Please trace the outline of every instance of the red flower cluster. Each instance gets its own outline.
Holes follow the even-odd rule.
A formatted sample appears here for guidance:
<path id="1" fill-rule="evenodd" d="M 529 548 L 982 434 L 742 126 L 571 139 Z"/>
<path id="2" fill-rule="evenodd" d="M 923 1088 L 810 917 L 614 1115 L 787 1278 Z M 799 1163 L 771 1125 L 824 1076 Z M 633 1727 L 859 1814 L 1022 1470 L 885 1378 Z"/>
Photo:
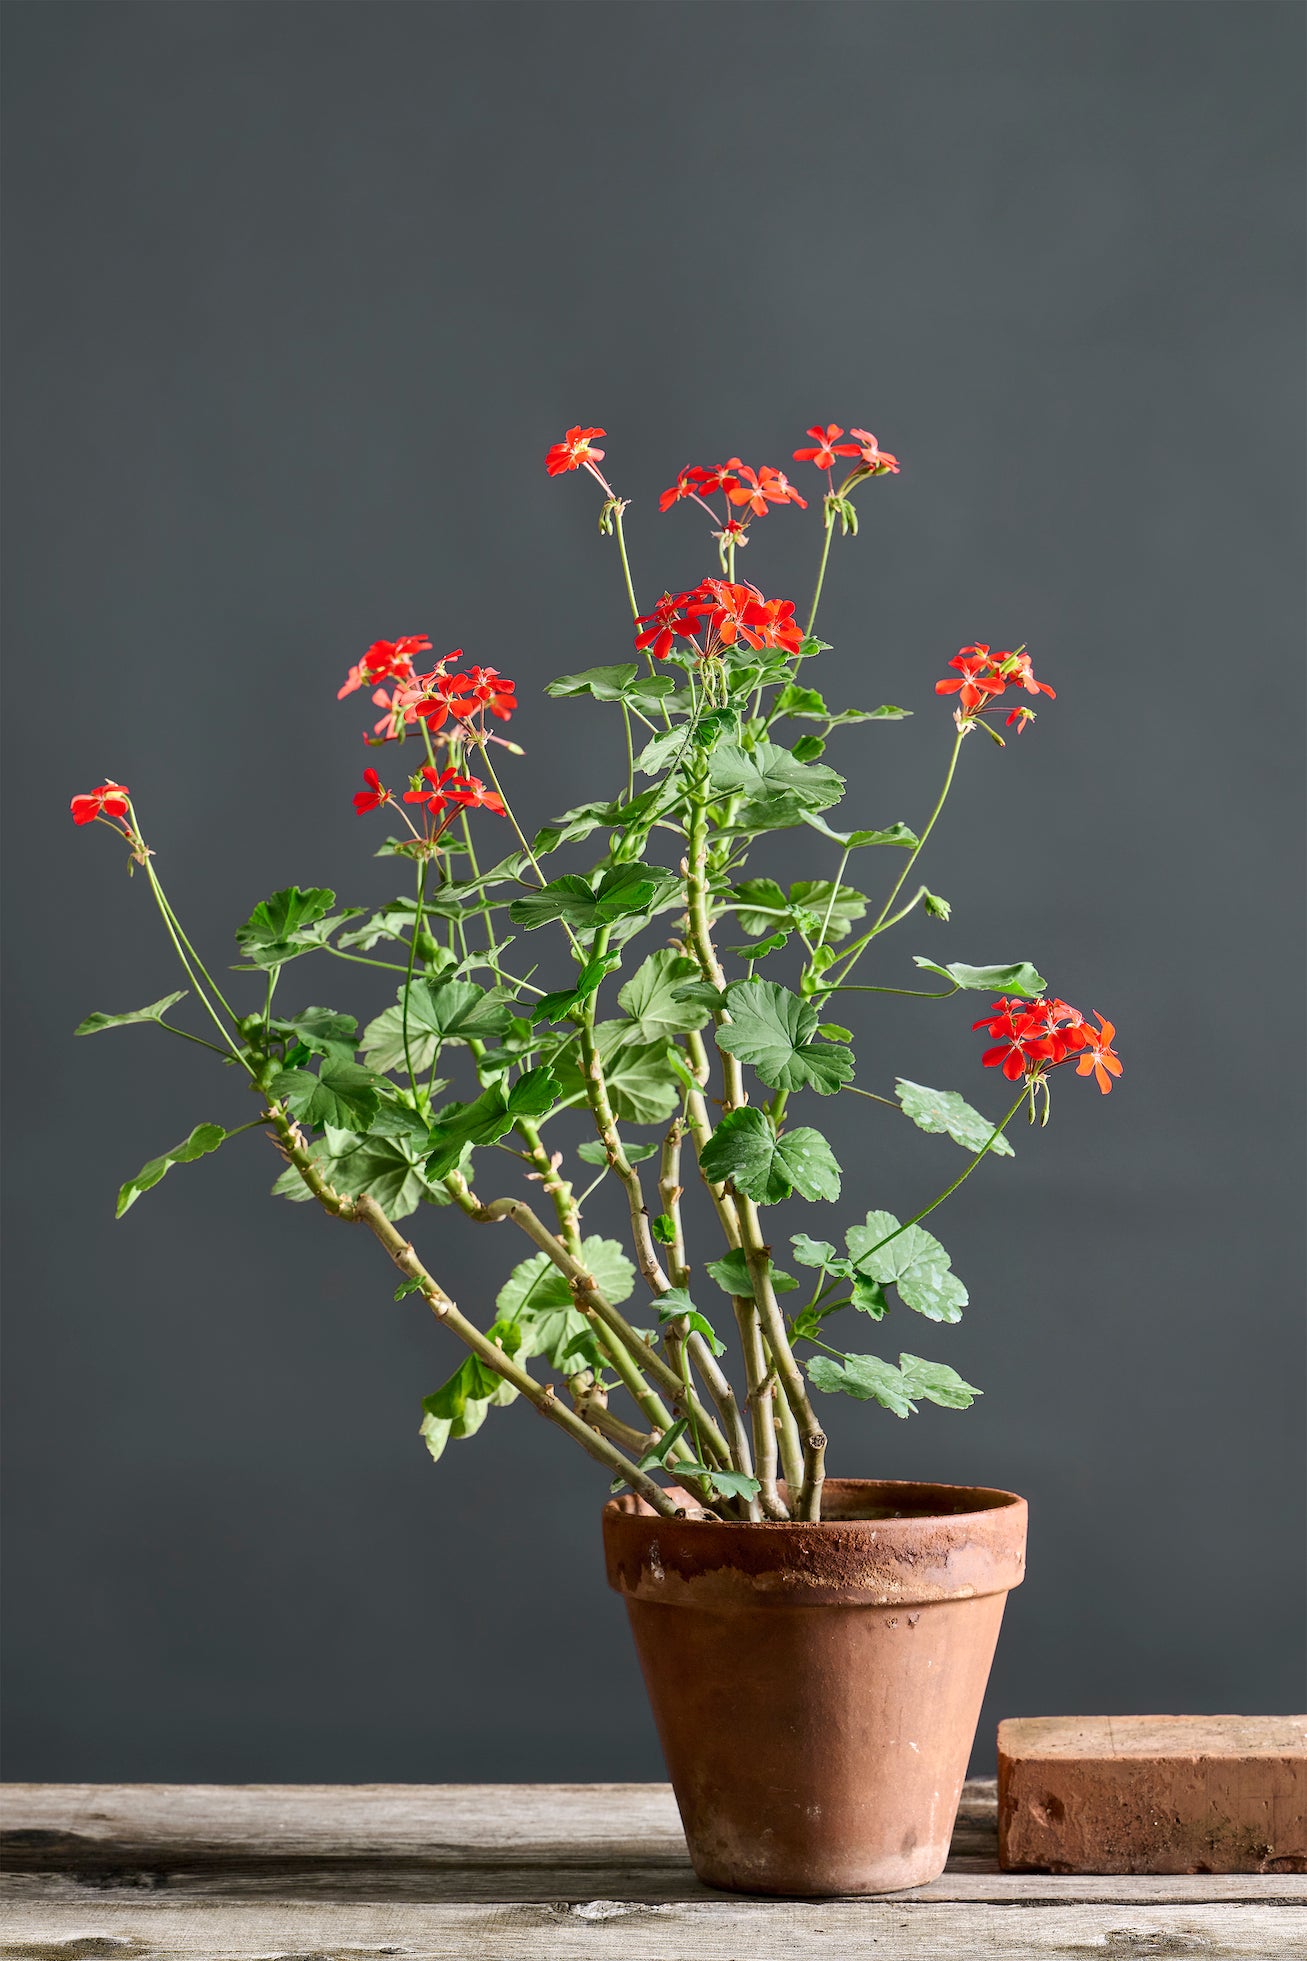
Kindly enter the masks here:
<path id="1" fill-rule="evenodd" d="M 711 657 L 738 642 L 755 651 L 773 647 L 790 654 L 799 652 L 803 637 L 791 601 L 767 600 L 756 586 L 709 579 L 693 590 L 673 595 L 666 592 L 652 613 L 638 618 L 635 647 L 650 651 L 657 660 L 667 659 L 676 637 L 687 641 L 701 658 Z"/>
<path id="2" fill-rule="evenodd" d="M 831 471 L 837 458 L 861 458 L 856 476 L 900 473 L 898 459 L 889 453 L 881 451 L 876 437 L 866 430 L 854 428 L 848 432 L 855 440 L 850 443 L 839 442 L 846 432 L 839 425 L 829 424 L 824 427 L 815 425 L 806 431 L 815 446 L 793 451 L 794 460 L 812 462 L 819 469 Z"/>
<path id="3" fill-rule="evenodd" d="M 70 812 L 75 825 L 86 825 L 103 816 L 113 819 L 124 819 L 128 816 L 130 791 L 125 786 L 107 780 L 92 792 L 76 795 L 71 799 Z"/>
<path id="4" fill-rule="evenodd" d="M 463 657 L 462 649 L 454 649 L 427 672 L 417 673 L 414 657 L 431 650 L 428 636 L 412 636 L 395 642 L 376 642 L 351 671 L 337 699 L 377 681 L 389 678 L 394 684 L 390 691 L 377 686 L 372 695 L 373 704 L 384 711 L 367 742 L 384 742 L 396 739 L 422 720 L 433 733 L 452 717 L 483 737 L 486 714 L 507 721 L 516 708 L 515 684 L 493 669 L 474 666 L 464 673 L 448 674 L 450 665 Z"/>
<path id="5" fill-rule="evenodd" d="M 605 451 L 593 447 L 592 439 L 605 436 L 605 430 L 597 427 L 582 428 L 578 426 L 568 430 L 563 441 L 552 445 L 547 452 L 545 463 L 548 474 L 554 476 L 602 461 Z"/>
<path id="6" fill-rule="evenodd" d="M 742 464 L 740 457 L 731 457 L 726 463 L 708 468 L 688 465 L 660 498 L 659 509 L 664 511 L 687 497 L 700 505 L 714 521 L 714 535 L 723 548 L 747 543 L 747 527 L 754 518 L 765 515 L 773 506 L 792 503 L 806 509 L 807 502 L 782 472 L 768 465 L 755 470 Z M 721 519 L 704 499 L 718 491 L 724 495 L 727 509 Z M 731 515 L 731 505 L 745 513 L 740 519 Z"/>
<path id="7" fill-rule="evenodd" d="M 502 798 L 478 779 L 452 768 L 439 771 L 429 765 L 424 765 L 419 773 L 421 781 L 415 779 L 414 786 L 404 793 L 405 803 L 423 803 L 433 816 L 448 812 L 451 819 L 460 809 L 482 807 L 501 815 L 506 814 Z"/>
<path id="8" fill-rule="evenodd" d="M 1112 1079 L 1122 1074 L 1122 1065 L 1112 1046 L 1116 1027 L 1095 1011 L 1099 1026 L 1095 1030 L 1078 1011 L 1059 999 L 1042 999 L 1032 1002 L 1000 998 L 972 1028 L 985 1028 L 997 1044 L 985 1052 L 981 1060 L 984 1067 L 1000 1067 L 1007 1080 L 1040 1079 L 1050 1070 L 1078 1055 L 1077 1074 L 1094 1076 L 1102 1093 L 1110 1091 Z"/>
<path id="9" fill-rule="evenodd" d="M 432 643 L 427 635 L 403 637 L 395 642 L 379 641 L 372 644 L 357 665 L 353 666 L 337 695 L 340 699 L 364 686 L 372 686 L 389 677 L 405 683 L 413 678 L 415 657 L 430 650 Z"/>
<path id="10" fill-rule="evenodd" d="M 940 695 L 956 693 L 960 696 L 955 718 L 960 728 L 984 714 L 1009 686 L 1020 688 L 1032 695 L 1041 693 L 1052 699 L 1056 698 L 1054 688 L 1034 678 L 1030 656 L 1024 650 L 991 652 L 989 645 L 976 644 L 964 648 L 948 663 L 959 673 L 959 678 L 948 678 L 937 682 L 935 692 Z M 1034 716 L 1034 710 L 1022 704 L 1008 712 L 1006 725 L 1018 724 L 1018 734 Z"/>

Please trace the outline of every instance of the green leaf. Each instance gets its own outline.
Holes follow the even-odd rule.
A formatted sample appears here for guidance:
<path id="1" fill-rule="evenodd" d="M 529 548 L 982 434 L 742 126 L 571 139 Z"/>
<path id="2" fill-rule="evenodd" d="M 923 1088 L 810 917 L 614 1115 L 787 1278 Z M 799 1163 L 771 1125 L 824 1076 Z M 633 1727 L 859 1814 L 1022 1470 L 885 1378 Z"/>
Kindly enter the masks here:
<path id="1" fill-rule="evenodd" d="M 442 1043 L 468 1041 L 506 1033 L 513 1018 L 510 998 L 498 990 L 490 992 L 469 981 L 416 979 L 408 987 L 409 1015 L 409 1051 L 415 1073 L 430 1070 Z M 397 991 L 397 1004 L 372 1021 L 363 1032 L 362 1045 L 369 1066 L 378 1072 L 406 1071 L 403 1037 L 404 984 Z"/>
<path id="2" fill-rule="evenodd" d="M 466 1145 L 492 1144 L 512 1128 L 519 1117 L 539 1117 L 551 1109 L 559 1094 L 559 1082 L 548 1065 L 526 1072 L 507 1092 L 502 1082 L 490 1085 L 472 1104 L 455 1104 L 445 1111 L 431 1128 L 427 1164 L 428 1179 L 444 1178 L 458 1163 Z"/>
<path id="3" fill-rule="evenodd" d="M 775 703 L 775 712 L 798 719 L 829 720 L 829 713 L 825 701 L 819 691 L 791 683 L 782 690 Z"/>
<path id="4" fill-rule="evenodd" d="M 638 1025 L 620 1020 L 597 1024 L 595 1038 L 606 1079 L 613 1111 L 619 1120 L 635 1124 L 661 1123 L 671 1117 L 681 1098 L 681 1083 L 668 1062 L 668 1042 L 644 1042 Z M 557 1069 L 561 1092 L 566 1097 L 582 1095 L 586 1086 L 580 1061 L 572 1050 L 558 1058 Z"/>
<path id="5" fill-rule="evenodd" d="M 810 936 L 814 939 L 830 909 L 830 919 L 820 944 L 843 938 L 850 932 L 854 921 L 863 917 L 867 909 L 866 896 L 848 885 L 840 885 L 836 891 L 830 880 L 792 882 L 789 892 L 789 902 L 792 909 L 807 912 L 815 916 L 816 924 Z"/>
<path id="6" fill-rule="evenodd" d="M 433 1459 L 439 1460 L 448 1442 L 467 1438 L 479 1431 L 490 1406 L 505 1406 L 517 1399 L 518 1391 L 473 1355 L 468 1355 L 453 1376 L 433 1394 L 423 1399 L 424 1419 L 419 1430 Z M 508 1342 L 499 1338 L 506 1332 L 493 1326 L 489 1332 L 492 1339 L 511 1353 Z"/>
<path id="7" fill-rule="evenodd" d="M 330 1167 L 323 1172 L 338 1191 L 347 1196 L 370 1195 L 389 1219 L 397 1220 L 412 1214 L 422 1200 L 431 1194 L 417 1151 L 402 1140 L 371 1135 L 351 1139 L 339 1153 L 332 1156 Z"/>
<path id="8" fill-rule="evenodd" d="M 394 1295 L 394 1299 L 398 1301 L 416 1292 L 420 1292 L 424 1283 L 419 1278 L 406 1278 L 401 1282 Z"/>
<path id="9" fill-rule="evenodd" d="M 538 1254 L 516 1266 L 495 1301 L 498 1321 L 519 1329 L 522 1358 L 543 1354 L 557 1372 L 574 1374 L 587 1367 L 598 1371 L 603 1362 L 588 1318 L 577 1306 L 568 1280 L 546 1254 Z M 634 1288 L 635 1270 L 616 1241 L 591 1236 L 582 1242 L 582 1256 L 600 1291 L 615 1305 L 628 1299 Z"/>
<path id="10" fill-rule="evenodd" d="M 725 1008 L 725 991 L 717 988 L 710 983 L 702 981 L 696 981 L 677 987 L 675 999 L 682 1002 L 692 1002 L 706 1007 L 710 1013 L 719 1012 Z"/>
<path id="11" fill-rule="evenodd" d="M 853 1057 L 844 1049 L 812 1039 L 818 1027 L 817 1010 L 777 983 L 754 980 L 734 983 L 727 989 L 727 1006 L 733 1020 L 717 1029 L 717 1044 L 754 1068 L 763 1082 L 773 1088 L 792 1091 L 809 1084 L 821 1094 L 832 1094 L 854 1075 Z"/>
<path id="12" fill-rule="evenodd" d="M 577 1148 L 577 1155 L 585 1162 L 593 1166 L 607 1166 L 608 1160 L 606 1148 L 600 1139 L 583 1141 Z M 622 1140 L 627 1161 L 633 1164 L 642 1162 L 658 1154 L 659 1145 Z"/>
<path id="13" fill-rule="evenodd" d="M 117 1198 L 116 1217 L 121 1218 L 141 1194 L 159 1183 L 173 1165 L 192 1162 L 217 1149 L 229 1134 L 223 1127 L 215 1124 L 202 1124 L 194 1128 L 186 1140 L 166 1153 L 147 1162 L 135 1176 L 122 1185 Z"/>
<path id="14" fill-rule="evenodd" d="M 553 851 L 561 844 L 583 840 L 599 827 L 614 821 L 618 806 L 612 803 L 599 801 L 587 803 L 566 812 L 538 831 L 533 842 L 533 851 L 537 856 Z"/>
<path id="15" fill-rule="evenodd" d="M 844 794 L 845 779 L 827 766 L 802 764 L 789 750 L 765 740 L 749 751 L 738 742 L 723 743 L 713 755 L 710 770 L 710 788 L 719 796 L 742 796 L 745 800 L 736 828 L 763 828 L 762 819 L 779 807 L 799 811 L 820 811 L 837 803 Z"/>
<path id="16" fill-rule="evenodd" d="M 942 965 L 921 956 L 914 956 L 914 965 L 951 980 L 957 988 L 1036 999 L 1043 995 L 1047 983 L 1034 967 L 1028 962 L 990 966 L 972 966 L 959 962 Z"/>
<path id="17" fill-rule="evenodd" d="M 682 1288 L 671 1288 L 655 1301 L 660 1322 L 665 1326 L 670 1323 L 683 1320 L 687 1330 L 701 1335 L 715 1356 L 720 1356 L 724 1351 L 724 1346 L 710 1323 L 694 1304 L 687 1290 Z"/>
<path id="18" fill-rule="evenodd" d="M 754 1289 L 745 1253 L 737 1247 L 719 1260 L 706 1263 L 705 1270 L 725 1292 L 733 1297 L 753 1299 Z M 771 1275 L 773 1289 L 778 1293 L 796 1290 L 798 1283 L 794 1278 L 773 1265 Z"/>
<path id="19" fill-rule="evenodd" d="M 759 1480 L 743 1473 L 700 1466 L 678 1465 L 673 1468 L 678 1476 L 684 1471 L 692 1473 L 696 1472 L 704 1478 L 716 1495 L 749 1498 L 756 1496 L 761 1487 Z"/>
<path id="20" fill-rule="evenodd" d="M 896 1082 L 896 1093 L 904 1113 L 922 1130 L 931 1133 L 945 1133 L 968 1151 L 979 1152 L 988 1144 L 991 1155 L 1012 1156 L 1014 1152 L 1005 1135 L 993 1136 L 995 1126 L 971 1106 L 956 1092 L 942 1092 L 899 1078 Z"/>
<path id="21" fill-rule="evenodd" d="M 811 828 L 848 850 L 872 846 L 893 846 L 912 848 L 918 846 L 919 840 L 909 827 L 900 822 L 879 830 L 856 830 L 844 833 L 836 831 L 821 819 L 809 813 L 802 820 Z"/>
<path id="22" fill-rule="evenodd" d="M 863 1226 L 850 1228 L 845 1237 L 849 1252 L 858 1269 L 883 1285 L 894 1284 L 904 1304 L 934 1321 L 956 1322 L 968 1300 L 967 1289 L 951 1270 L 949 1256 L 938 1240 L 918 1225 L 901 1228 L 898 1220 L 888 1211 L 870 1211 Z"/>
<path id="23" fill-rule="evenodd" d="M 621 952 L 605 952 L 586 963 L 572 988 L 560 990 L 542 996 L 531 1010 L 532 1023 L 562 1021 L 581 1005 L 599 986 L 608 973 L 620 964 Z"/>
<path id="24" fill-rule="evenodd" d="M 282 1070 L 272 1079 L 270 1094 L 283 1101 L 299 1122 L 315 1125 L 329 1124 L 338 1129 L 358 1132 L 368 1129 L 380 1103 L 374 1072 L 349 1061 L 331 1057 L 323 1061 L 317 1076 L 304 1069 Z"/>
<path id="25" fill-rule="evenodd" d="M 901 1371 L 893 1365 L 872 1356 L 850 1354 L 841 1364 L 826 1355 L 807 1358 L 805 1365 L 809 1379 L 818 1390 L 830 1393 L 843 1393 L 860 1400 L 874 1400 L 902 1419 L 916 1410 Z"/>
<path id="26" fill-rule="evenodd" d="M 320 947 L 324 939 L 323 919 L 335 899 L 335 893 L 327 888 L 302 888 L 291 886 L 274 893 L 255 907 L 250 917 L 236 932 L 235 937 L 250 962 L 261 969 L 281 965 L 298 955 Z"/>
<path id="27" fill-rule="evenodd" d="M 673 764 L 677 762 L 687 747 L 687 737 L 683 728 L 675 727 L 655 734 L 635 756 L 635 767 L 640 773 L 651 776 L 659 776 Z"/>
<path id="28" fill-rule="evenodd" d="M 674 692 L 676 683 L 671 675 L 640 676 L 637 665 L 632 662 L 598 667 L 559 677 L 545 686 L 545 693 L 556 698 L 588 694 L 598 701 L 618 701 L 655 702 Z"/>
<path id="29" fill-rule="evenodd" d="M 754 1106 L 746 1106 L 724 1115 L 701 1154 L 701 1169 L 714 1184 L 731 1180 L 742 1194 L 761 1204 L 775 1204 L 788 1197 L 795 1188 L 808 1200 L 839 1198 L 841 1172 L 828 1143 L 815 1129 L 800 1128 L 777 1136 L 766 1114 Z"/>
<path id="30" fill-rule="evenodd" d="M 805 734 L 794 744 L 793 753 L 796 760 L 806 763 L 815 761 L 823 755 L 826 745 L 823 739 L 813 734 Z"/>
<path id="31" fill-rule="evenodd" d="M 866 1276 L 855 1273 L 852 1277 L 851 1302 L 855 1309 L 867 1313 L 871 1318 L 879 1320 L 888 1312 L 888 1301 L 880 1283 Z"/>
<path id="32" fill-rule="evenodd" d="M 291 1035 L 314 1053 L 350 1062 L 358 1045 L 357 1022 L 353 1016 L 322 1007 L 309 1007 L 290 1017 L 273 1021 L 274 1031 L 284 1035 Z"/>
<path id="33" fill-rule="evenodd" d="M 830 1242 L 814 1240 L 804 1232 L 790 1236 L 796 1262 L 805 1266 L 838 1272 L 845 1268 L 851 1274 L 851 1263 L 837 1256 L 835 1246 Z"/>
<path id="34" fill-rule="evenodd" d="M 731 895 L 736 904 L 736 915 L 740 930 L 755 939 L 772 932 L 780 925 L 788 926 L 792 923 L 788 898 L 782 887 L 774 879 L 762 877 L 743 881 L 732 889 Z"/>
<path id="35" fill-rule="evenodd" d="M 109 1028 L 148 1022 L 163 1024 L 164 1015 L 174 1005 L 185 997 L 186 989 L 168 995 L 140 1009 L 116 1014 L 93 1012 L 74 1029 L 74 1036 L 83 1036 Z"/>
<path id="36" fill-rule="evenodd" d="M 618 1003 L 638 1027 L 642 1040 L 656 1041 L 701 1028 L 709 1017 L 702 1004 L 680 998 L 679 990 L 699 972 L 695 960 L 666 947 L 650 954 L 618 994 Z"/>
<path id="37" fill-rule="evenodd" d="M 678 877 L 660 867 L 637 864 L 621 864 L 605 870 L 596 887 L 580 875 L 567 875 L 552 881 L 540 891 L 514 901 L 508 909 L 513 922 L 531 929 L 558 918 L 578 929 L 589 930 L 628 916 L 652 913 L 680 884 Z"/>
<path id="38" fill-rule="evenodd" d="M 875 1400 L 901 1418 L 915 1412 L 917 1401 L 928 1400 L 944 1408 L 968 1408 L 981 1391 L 966 1383 L 954 1369 L 902 1352 L 898 1368 L 869 1355 L 846 1355 L 842 1365 L 824 1356 L 813 1357 L 805 1364 L 809 1378 L 819 1390 L 847 1394 L 862 1400 Z"/>

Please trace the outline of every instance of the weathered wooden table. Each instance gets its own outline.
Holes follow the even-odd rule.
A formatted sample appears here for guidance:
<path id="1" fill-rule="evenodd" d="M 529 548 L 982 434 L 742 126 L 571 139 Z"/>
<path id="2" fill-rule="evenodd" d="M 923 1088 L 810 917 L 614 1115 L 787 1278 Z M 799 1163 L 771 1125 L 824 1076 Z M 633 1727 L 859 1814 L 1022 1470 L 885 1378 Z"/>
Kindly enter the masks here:
<path id="1" fill-rule="evenodd" d="M 171 1961 L 180 1956 L 213 1961 L 564 1961 L 764 1961 L 821 1955 L 824 1961 L 1010 1961 L 1165 1956 L 1284 1961 L 1307 1956 L 1307 1877 L 1096 1878 L 1002 1874 L 997 1870 L 994 1784 L 968 1785 L 945 1876 L 928 1886 L 872 1900 L 762 1901 L 711 1892 L 692 1876 L 669 1787 L 653 1784 L 566 1786 L 180 1786 L 6 1785 L 3 1791 L 5 1870 L 0 1952 L 19 1961 Z"/>

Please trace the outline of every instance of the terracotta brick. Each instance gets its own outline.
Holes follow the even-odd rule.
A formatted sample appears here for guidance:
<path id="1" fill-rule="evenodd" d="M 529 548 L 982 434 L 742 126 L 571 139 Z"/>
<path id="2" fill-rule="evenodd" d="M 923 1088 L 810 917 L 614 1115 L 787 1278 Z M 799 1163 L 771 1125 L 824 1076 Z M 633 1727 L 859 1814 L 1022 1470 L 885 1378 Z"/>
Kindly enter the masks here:
<path id="1" fill-rule="evenodd" d="M 1105 1874 L 1284 1873 L 1307 1871 L 1307 1717 L 1131 1716 L 1011 1719 L 998 1725 L 999 1855 L 1003 1869 Z"/>

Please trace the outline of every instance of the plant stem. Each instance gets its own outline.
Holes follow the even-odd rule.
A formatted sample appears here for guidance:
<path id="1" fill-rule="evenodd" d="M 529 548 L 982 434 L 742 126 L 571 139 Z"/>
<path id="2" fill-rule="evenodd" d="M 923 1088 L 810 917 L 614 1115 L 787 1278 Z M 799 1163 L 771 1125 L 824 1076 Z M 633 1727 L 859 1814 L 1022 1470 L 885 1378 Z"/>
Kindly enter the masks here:
<path id="1" fill-rule="evenodd" d="M 672 1222 L 674 1237 L 668 1252 L 668 1263 L 672 1285 L 683 1288 L 688 1286 L 690 1271 L 687 1260 L 680 1205 L 683 1188 L 680 1181 L 681 1144 L 684 1128 L 683 1119 L 679 1115 L 673 1119 L 663 1142 L 660 1159 L 659 1192 L 664 1214 Z"/>
<path id="2" fill-rule="evenodd" d="M 653 1238 L 639 1174 L 626 1157 L 611 1105 L 604 1071 L 595 1036 L 596 988 L 583 1003 L 580 1031 L 582 1074 L 587 1100 L 611 1167 L 626 1190 L 634 1244 L 641 1273 L 656 1296 L 666 1292 L 670 1284 L 663 1269 Z M 597 929 L 589 952 L 592 959 L 601 957 L 607 949 L 608 928 Z"/>
<path id="3" fill-rule="evenodd" d="M 827 505 L 825 516 L 825 534 L 817 579 L 809 615 L 804 634 L 805 639 L 812 635 L 825 577 L 833 531 L 834 514 Z"/>
<path id="4" fill-rule="evenodd" d="M 422 1095 L 412 1061 L 409 1037 L 409 1016 L 410 996 L 415 964 L 418 939 L 422 929 L 428 866 L 428 861 L 423 860 L 419 866 L 414 924 L 410 940 L 403 994 L 401 1025 L 402 1041 L 406 1069 L 417 1109 L 422 1107 Z"/>
<path id="5" fill-rule="evenodd" d="M 627 595 L 633 621 L 638 621 L 640 616 L 634 589 L 624 533 L 621 500 L 613 499 L 613 515 L 614 527 L 623 573 Z"/>
<path id="6" fill-rule="evenodd" d="M 952 1194 L 972 1173 L 1008 1125 L 1029 1094 L 1029 1087 L 1024 1082 L 1021 1092 L 1003 1119 L 997 1124 L 984 1144 L 961 1174 L 934 1199 L 875 1245 L 867 1249 L 859 1258 L 859 1264 L 930 1214 Z"/>
<path id="7" fill-rule="evenodd" d="M 840 959 L 841 982 L 869 943 L 885 926 L 888 914 L 928 840 L 947 799 L 953 781 L 964 732 L 957 731 L 941 791 L 928 821 L 875 922 Z"/>
<path id="8" fill-rule="evenodd" d="M 754 1201 L 741 1197 L 738 1201 L 743 1246 L 754 1288 L 754 1299 L 762 1329 L 783 1392 L 797 1421 L 803 1453 L 803 1475 L 797 1499 L 791 1493 L 791 1510 L 803 1520 L 820 1520 L 826 1438 L 809 1398 L 804 1378 L 791 1350 L 772 1282 L 770 1248 L 764 1243 Z"/>

